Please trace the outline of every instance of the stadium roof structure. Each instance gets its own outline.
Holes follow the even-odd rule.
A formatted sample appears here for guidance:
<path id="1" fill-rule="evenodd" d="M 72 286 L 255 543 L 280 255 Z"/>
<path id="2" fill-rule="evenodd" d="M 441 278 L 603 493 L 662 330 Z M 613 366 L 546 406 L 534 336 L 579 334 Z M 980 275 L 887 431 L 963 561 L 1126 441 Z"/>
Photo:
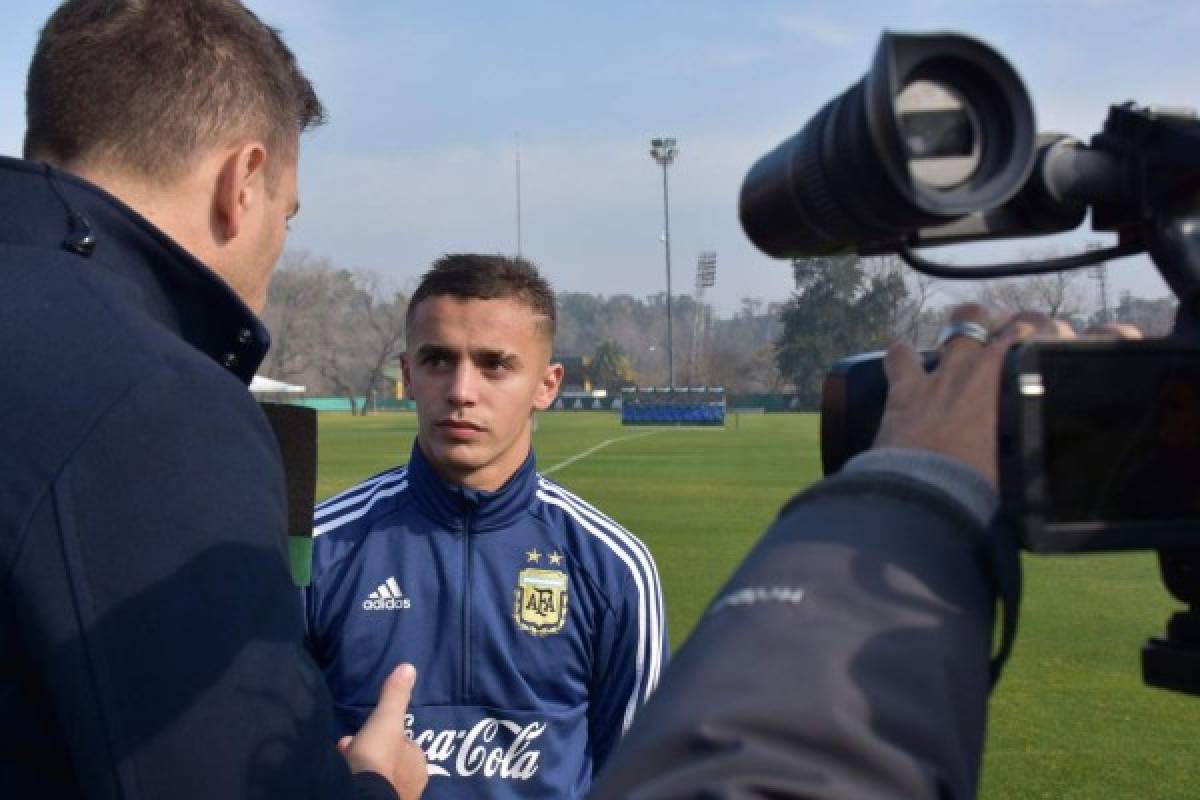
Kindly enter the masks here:
<path id="1" fill-rule="evenodd" d="M 287 383 L 282 381 L 255 374 L 249 387 L 250 392 L 254 394 L 302 394 L 307 391 L 306 387 Z"/>

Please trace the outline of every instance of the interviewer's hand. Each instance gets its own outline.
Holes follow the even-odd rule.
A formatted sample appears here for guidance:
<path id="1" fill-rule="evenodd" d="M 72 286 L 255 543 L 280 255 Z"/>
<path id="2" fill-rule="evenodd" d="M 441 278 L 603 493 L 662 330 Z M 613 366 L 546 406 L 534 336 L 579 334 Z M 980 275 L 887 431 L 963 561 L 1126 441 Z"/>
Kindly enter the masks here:
<path id="1" fill-rule="evenodd" d="M 894 344 L 887 352 L 884 365 L 889 384 L 887 401 L 875 445 L 910 448 L 934 452 L 957 460 L 976 470 L 996 488 L 997 484 L 997 411 L 1000 374 L 1005 354 L 1011 345 L 1035 335 L 1048 338 L 1071 338 L 1070 327 L 1039 314 L 1023 313 L 1015 316 L 994 332 L 986 345 L 966 337 L 957 337 L 945 343 L 937 369 L 927 374 L 916 352 L 905 343 Z M 953 309 L 951 321 L 976 323 L 992 331 L 988 313 L 982 306 L 970 304 Z"/>
<path id="2" fill-rule="evenodd" d="M 388 779 L 402 800 L 415 800 L 420 797 L 428 780 L 426 762 L 422 749 L 407 736 L 405 721 L 417 672 L 412 665 L 402 664 L 395 669 L 384 682 L 377 706 L 356 735 L 343 737 L 338 744 L 338 749 L 348 761 L 352 772 L 372 771 Z"/>

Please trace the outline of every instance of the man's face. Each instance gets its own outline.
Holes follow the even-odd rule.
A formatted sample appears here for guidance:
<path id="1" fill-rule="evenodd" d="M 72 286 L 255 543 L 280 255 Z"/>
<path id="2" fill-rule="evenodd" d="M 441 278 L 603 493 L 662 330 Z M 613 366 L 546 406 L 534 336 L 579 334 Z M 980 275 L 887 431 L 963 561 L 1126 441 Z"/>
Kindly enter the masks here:
<path id="1" fill-rule="evenodd" d="M 289 221 L 298 211 L 297 160 L 292 156 L 274 178 L 274 186 L 268 185 L 259 213 L 253 220 L 254 227 L 245 269 L 245 292 L 240 292 L 252 309 L 260 312 L 266 303 L 266 294 L 271 275 L 284 247 Z"/>
<path id="2" fill-rule="evenodd" d="M 402 358 L 406 383 L 417 406 L 420 448 L 441 477 L 450 482 L 488 491 L 500 488 L 524 462 L 531 444 L 531 412 L 547 408 L 554 401 L 562 376 L 562 366 L 549 364 L 551 343 L 538 324 L 541 319 L 532 309 L 511 297 L 484 300 L 439 296 L 426 298 L 414 309 L 408 330 L 407 350 Z"/>

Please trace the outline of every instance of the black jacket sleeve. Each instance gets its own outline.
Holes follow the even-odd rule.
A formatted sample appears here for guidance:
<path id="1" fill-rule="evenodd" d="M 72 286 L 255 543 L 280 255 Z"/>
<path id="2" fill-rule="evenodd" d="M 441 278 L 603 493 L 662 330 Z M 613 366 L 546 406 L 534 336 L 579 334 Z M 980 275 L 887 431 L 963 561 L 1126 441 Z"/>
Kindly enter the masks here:
<path id="1" fill-rule="evenodd" d="M 103 414 L 53 481 L 30 517 L 11 575 L 14 617 L 36 687 L 57 722 L 75 779 L 84 796 L 96 798 L 236 798 L 395 797 L 390 787 L 376 775 L 354 781 L 333 745 L 330 700 L 318 670 L 303 650 L 300 610 L 289 579 L 284 551 L 286 517 L 282 472 L 269 429 L 242 386 L 226 374 L 189 365 L 167 366 L 140 382 Z"/>
<path id="2" fill-rule="evenodd" d="M 592 798 L 729 798 L 780 797 L 866 800 L 974 797 L 984 736 L 994 594 L 988 568 L 986 530 L 934 487 L 893 474 L 865 474 L 835 476 L 794 499 L 722 590 L 664 676 L 663 682 L 600 777 Z"/>

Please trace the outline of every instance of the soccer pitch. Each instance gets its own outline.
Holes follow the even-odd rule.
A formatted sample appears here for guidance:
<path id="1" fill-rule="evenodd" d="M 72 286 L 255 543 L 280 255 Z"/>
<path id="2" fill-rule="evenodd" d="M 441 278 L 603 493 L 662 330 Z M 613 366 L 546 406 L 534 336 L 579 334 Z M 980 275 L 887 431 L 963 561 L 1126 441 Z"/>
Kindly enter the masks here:
<path id="1" fill-rule="evenodd" d="M 986 800 L 1005 798 L 1194 798 L 1200 795 L 1200 699 L 1146 688 L 1141 685 L 1138 652 L 1146 637 L 1160 634 L 1174 603 L 1161 586 L 1154 557 L 1145 554 L 1025 559 L 1025 593 L 1016 650 L 991 704 L 991 721 L 980 796 Z M 782 505 L 796 491 L 820 477 L 817 417 L 807 414 L 730 416 L 724 429 L 623 429 L 616 414 L 597 412 L 539 414 L 535 442 L 539 469 L 596 505 L 642 539 L 652 550 L 661 574 L 673 647 L 678 648 L 715 592 Z M 359 418 L 327 413 L 320 416 L 319 497 L 324 498 L 372 474 L 406 461 L 415 432 L 415 416 L 401 413 Z M 753 660 L 747 660 L 747 681 L 755 680 Z"/>

